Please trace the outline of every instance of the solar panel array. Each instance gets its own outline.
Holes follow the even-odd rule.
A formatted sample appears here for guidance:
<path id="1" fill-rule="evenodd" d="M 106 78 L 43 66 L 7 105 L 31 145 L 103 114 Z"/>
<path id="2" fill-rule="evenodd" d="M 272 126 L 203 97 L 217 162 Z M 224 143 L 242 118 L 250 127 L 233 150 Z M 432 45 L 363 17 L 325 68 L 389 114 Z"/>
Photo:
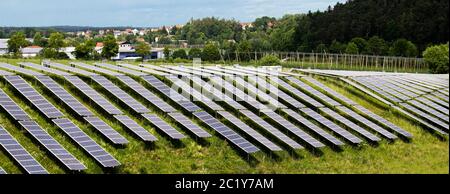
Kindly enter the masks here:
<path id="1" fill-rule="evenodd" d="M 206 112 L 202 111 L 200 112 L 196 112 L 192 114 L 197 118 L 224 137 L 229 141 L 246 153 L 254 153 L 260 150 L 258 148 L 231 129 L 216 119 Z"/>
<path id="2" fill-rule="evenodd" d="M 168 113 L 169 116 L 185 128 L 190 131 L 198 137 L 202 138 L 211 137 L 211 135 L 200 127 L 194 123 L 181 113 L 175 112 L 171 113 Z"/>
<path id="3" fill-rule="evenodd" d="M 249 82 L 253 82 L 257 84 L 259 90 L 260 89 L 262 91 L 270 91 L 270 93 L 271 95 L 284 101 L 291 106 L 295 108 L 303 108 L 306 106 L 301 103 L 287 94 L 280 90 L 276 87 L 270 83 L 265 80 L 265 77 L 249 77 L 247 78 Z"/>
<path id="4" fill-rule="evenodd" d="M 33 69 L 39 70 L 39 71 L 56 75 L 71 75 L 70 73 L 47 67 L 42 65 L 38 65 L 33 63 L 27 62 L 23 63 L 17 63 L 24 67 L 29 67 Z"/>
<path id="5" fill-rule="evenodd" d="M 136 135 L 142 140 L 148 142 L 152 142 L 157 141 L 157 138 L 129 117 L 125 115 L 114 115 L 115 118 L 123 125 L 131 131 Z"/>
<path id="6" fill-rule="evenodd" d="M 66 80 L 79 90 L 85 95 L 89 97 L 90 99 L 107 112 L 112 115 L 120 114 L 124 113 L 113 105 L 100 94 L 79 78 L 75 76 L 64 76 Z"/>
<path id="7" fill-rule="evenodd" d="M 81 68 L 84 69 L 91 71 L 95 72 L 93 73 L 98 73 L 103 74 L 116 76 L 120 75 L 124 75 L 123 74 L 113 71 L 102 68 L 87 64 L 78 62 L 71 62 L 70 64 L 75 67 Z"/>
<path id="8" fill-rule="evenodd" d="M 0 144 L 4 149 L 8 153 L 12 156 L 11 157 L 15 159 L 15 160 L 27 173 L 32 174 L 48 174 L 47 170 L 31 156 L 29 152 L 24 149 L 11 134 L 2 127 L 0 125 Z"/>
<path id="9" fill-rule="evenodd" d="M 87 168 L 77 159 L 64 148 L 34 121 L 19 121 L 19 124 L 39 142 L 54 156 L 61 162 L 70 170 L 77 171 L 81 171 Z"/>
<path id="10" fill-rule="evenodd" d="M 91 79 L 98 83 L 98 84 L 104 88 L 112 95 L 116 97 L 116 98 L 124 103 L 137 113 L 146 113 L 151 112 L 151 111 L 124 91 L 109 80 L 106 78 L 102 76 L 91 76 Z"/>
<path id="11" fill-rule="evenodd" d="M 290 85 L 286 82 L 281 79 L 274 77 L 270 78 L 280 85 L 281 86 L 298 98 L 310 104 L 315 107 L 323 107 L 325 106 L 321 103 L 315 100 L 309 96 L 297 89 Z"/>
<path id="12" fill-rule="evenodd" d="M 313 84 L 319 88 L 327 93 L 328 93 L 332 96 L 336 97 L 336 99 L 339 99 L 347 104 L 352 105 L 357 105 L 357 103 L 350 99 L 337 92 L 326 86 L 320 82 L 315 79 L 311 77 L 306 77 L 302 78 Z"/>
<path id="13" fill-rule="evenodd" d="M 54 119 L 53 122 L 56 125 L 64 132 L 75 142 L 80 146 L 90 155 L 98 162 L 100 163 L 102 167 L 116 167 L 121 164 L 112 156 L 107 152 L 99 145 L 84 132 L 69 120 L 64 118 L 62 119 Z"/>
<path id="14" fill-rule="evenodd" d="M 115 144 L 123 145 L 129 143 L 128 140 L 115 130 L 98 117 L 85 117 L 84 120 L 85 120 L 98 131 L 108 139 Z"/>
<path id="15" fill-rule="evenodd" d="M 154 114 L 143 114 L 142 116 L 153 125 L 160 130 L 173 139 L 181 139 L 185 138 L 185 136 L 167 123 L 156 115 Z"/>
<path id="16" fill-rule="evenodd" d="M 296 78 L 292 77 L 285 77 L 296 86 L 306 91 L 307 91 L 313 95 L 316 96 L 325 102 L 333 106 L 338 106 L 341 104 L 332 99 L 308 85 Z"/>
<path id="17" fill-rule="evenodd" d="M 108 69 L 114 70 L 120 72 L 124 72 L 122 73 L 129 74 L 135 76 L 144 76 L 148 74 L 144 73 L 137 71 L 122 67 L 118 65 L 114 65 L 103 63 L 95 63 L 95 66 L 102 67 Z"/>
<path id="18" fill-rule="evenodd" d="M 28 69 L 23 68 L 18 66 L 12 65 L 5 63 L 0 62 L 0 68 L 6 69 L 6 70 L 18 73 L 29 75 L 36 75 L 34 76 L 40 75 L 44 75 L 44 74 Z"/>
<path id="19" fill-rule="evenodd" d="M 5 94 L 1 88 L 0 89 L 0 106 L 10 115 L 16 120 L 21 121 L 27 120 L 31 120 L 31 118 L 24 112 L 22 108 L 20 108 L 6 93 Z"/>
<path id="20" fill-rule="evenodd" d="M 46 63 L 45 65 L 51 68 L 59 69 L 65 71 L 69 72 L 70 73 L 77 74 L 85 76 L 97 75 L 98 74 L 88 71 L 84 70 L 70 66 L 61 64 L 59 63 L 49 62 L 51 63 Z"/>
<path id="21" fill-rule="evenodd" d="M 18 76 L 6 76 L 5 79 L 9 83 L 18 91 L 28 100 L 39 110 L 48 118 L 52 119 L 53 118 L 57 118 L 64 117 L 64 115 L 46 99 L 40 94 L 30 85 L 22 78 Z"/>

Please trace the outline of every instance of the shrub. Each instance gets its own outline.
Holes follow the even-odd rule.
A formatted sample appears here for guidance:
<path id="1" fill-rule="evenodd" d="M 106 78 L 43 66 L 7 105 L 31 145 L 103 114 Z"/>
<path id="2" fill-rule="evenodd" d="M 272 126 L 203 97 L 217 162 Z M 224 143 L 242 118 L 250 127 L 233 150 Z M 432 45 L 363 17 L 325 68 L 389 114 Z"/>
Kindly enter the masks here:
<path id="1" fill-rule="evenodd" d="M 447 42 L 447 44 L 431 46 L 426 49 L 423 53 L 423 56 L 425 61 L 429 66 L 431 74 L 432 73 L 449 73 L 449 45 Z"/>
<path id="2" fill-rule="evenodd" d="M 281 65 L 281 61 L 280 60 L 277 56 L 273 55 L 267 55 L 265 56 L 259 60 L 258 64 L 262 66 L 277 66 Z"/>

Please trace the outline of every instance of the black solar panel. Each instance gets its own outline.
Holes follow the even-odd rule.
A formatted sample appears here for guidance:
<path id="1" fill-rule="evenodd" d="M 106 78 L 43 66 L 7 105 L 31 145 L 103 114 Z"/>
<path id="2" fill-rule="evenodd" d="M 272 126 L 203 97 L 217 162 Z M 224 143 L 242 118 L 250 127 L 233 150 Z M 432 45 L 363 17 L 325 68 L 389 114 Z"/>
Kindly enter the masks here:
<path id="1" fill-rule="evenodd" d="M 226 81 L 220 77 L 209 77 L 210 81 L 213 82 L 214 86 L 215 86 L 221 89 L 225 89 L 225 92 L 230 99 L 224 101 L 227 103 L 231 106 L 237 110 L 242 110 L 247 109 L 238 103 L 240 102 L 246 102 L 250 105 L 256 109 L 261 109 L 259 108 L 265 106 L 263 105 L 255 99 L 252 98 L 246 94 L 241 90 L 235 87 L 230 83 Z M 216 89 L 216 91 L 220 92 L 221 90 Z M 216 94 L 219 95 L 219 93 Z"/>
<path id="2" fill-rule="evenodd" d="M 201 110 L 201 108 L 191 102 L 183 96 L 174 90 L 158 79 L 156 77 L 152 76 L 144 76 L 143 79 L 153 87 L 163 94 L 164 95 L 169 98 L 176 103 L 189 112 L 195 112 Z"/>
<path id="3" fill-rule="evenodd" d="M 84 119 L 92 126 L 103 135 L 113 143 L 115 144 L 122 145 L 130 143 L 128 141 L 128 140 L 115 130 L 98 117 L 85 117 Z"/>
<path id="4" fill-rule="evenodd" d="M 0 89 L 0 106 L 10 115 L 16 120 L 31 120 L 31 118 L 24 112 L 22 108 L 20 108 L 6 93 L 5 94 L 1 88 Z"/>
<path id="5" fill-rule="evenodd" d="M 449 106 L 449 103 L 444 101 L 440 99 L 435 96 L 428 94 L 429 95 L 424 95 L 425 98 L 429 99 L 434 102 L 438 104 L 447 108 L 448 110 Z"/>
<path id="6" fill-rule="evenodd" d="M 155 127 L 159 129 L 173 139 L 181 139 L 185 138 L 185 135 L 184 135 L 175 129 L 171 126 L 156 115 L 154 114 L 143 114 L 142 116 L 148 121 L 154 125 Z"/>
<path id="7" fill-rule="evenodd" d="M 102 68 L 91 65 L 86 64 L 84 63 L 76 62 L 72 62 L 70 64 L 78 68 L 82 68 L 87 70 L 92 71 L 96 73 L 100 73 L 108 75 L 116 76 L 120 75 L 124 75 L 123 74 L 116 72 L 112 71 Z"/>
<path id="8" fill-rule="evenodd" d="M 112 104 L 96 91 L 93 89 L 87 84 L 79 78 L 74 76 L 65 76 L 66 80 L 87 96 L 94 102 L 103 109 L 110 114 L 113 115 L 119 114 L 123 114 L 123 112 L 121 111 Z"/>
<path id="9" fill-rule="evenodd" d="M 446 114 L 448 117 L 449 113 L 449 109 L 442 106 L 429 100 L 424 97 L 418 97 L 420 98 L 416 98 L 416 100 L 422 102 L 422 103 L 427 105 L 431 107 L 436 110 L 437 110 L 441 113 Z"/>
<path id="10" fill-rule="evenodd" d="M 354 77 L 353 79 L 357 81 L 357 82 L 378 94 L 387 99 L 391 101 L 396 103 L 401 102 L 401 100 L 395 97 L 384 91 L 373 85 L 372 84 L 371 82 L 367 81 L 364 79 L 360 77 Z"/>
<path id="11" fill-rule="evenodd" d="M 310 93 L 314 96 L 333 106 L 338 106 L 341 104 L 327 96 L 308 85 L 296 78 L 292 77 L 286 77 L 292 84 Z"/>
<path id="12" fill-rule="evenodd" d="M 204 95 L 205 94 L 201 93 L 193 88 L 182 80 L 176 77 L 168 76 L 169 77 L 165 77 L 170 80 L 173 84 L 181 89 L 182 89 L 183 92 L 181 93 L 192 96 L 193 100 L 195 101 L 199 101 L 210 109 L 215 111 L 224 110 L 221 106 L 217 104 L 211 99 L 212 97 Z"/>
<path id="13" fill-rule="evenodd" d="M 68 106 L 79 115 L 82 116 L 93 116 L 94 114 L 75 98 L 62 87 L 48 76 L 36 76 L 36 79 L 46 87 L 56 96 L 64 103 Z"/>
<path id="14" fill-rule="evenodd" d="M 409 103 L 418 108 L 425 111 L 426 112 L 444 121 L 449 122 L 449 116 L 447 115 L 445 115 L 439 112 L 434 109 L 430 108 L 430 107 L 415 100 L 410 100 Z"/>
<path id="15" fill-rule="evenodd" d="M 176 112 L 177 110 L 155 95 L 139 83 L 133 79 L 127 76 L 117 76 L 118 79 L 148 101 L 161 110 L 166 113 L 171 112 Z"/>
<path id="16" fill-rule="evenodd" d="M 51 119 L 53 118 L 57 118 L 64 117 L 64 115 L 54 106 L 48 101 L 31 86 L 25 80 L 18 76 L 6 76 L 5 79 L 17 90 L 27 99 L 43 113 L 46 117 Z"/>
<path id="17" fill-rule="evenodd" d="M 299 98 L 315 107 L 323 107 L 325 106 L 321 103 L 315 100 L 309 96 L 302 92 L 296 88 L 292 87 L 291 85 L 284 81 L 278 78 L 273 77 L 270 79 L 276 80 L 276 81 L 279 85 L 280 86 L 284 88 Z"/>
<path id="18" fill-rule="evenodd" d="M 381 123 L 387 127 L 391 130 L 396 132 L 396 133 L 400 134 L 405 137 L 410 138 L 412 137 L 412 134 L 397 126 L 383 118 L 377 115 L 363 107 L 359 105 L 357 105 L 353 107 L 355 108 L 366 115 L 368 117 Z"/>
<path id="19" fill-rule="evenodd" d="M 259 148 L 258 148 L 249 142 L 241 136 L 219 121 L 207 113 L 208 112 L 197 112 L 193 113 L 193 115 L 211 128 L 220 134 L 228 140 L 246 153 L 250 154 L 259 151 Z"/>
<path id="20" fill-rule="evenodd" d="M 296 112 L 290 109 L 282 109 L 288 116 L 292 118 L 296 121 L 307 127 L 307 128 L 311 130 L 333 144 L 339 146 L 346 144 L 344 143 L 330 134 L 319 127 L 302 116 Z"/>
<path id="21" fill-rule="evenodd" d="M 313 119 L 326 127 L 337 134 L 338 134 L 345 139 L 354 144 L 358 144 L 362 142 L 362 140 L 356 136 L 350 133 L 336 124 L 329 120 L 324 117 L 318 113 L 308 108 L 304 108 L 299 110 L 303 112 L 303 113 L 307 115 Z"/>
<path id="22" fill-rule="evenodd" d="M 357 103 L 350 99 L 337 92 L 330 88 L 326 86 L 320 82 L 315 79 L 311 77 L 304 77 L 302 78 L 308 81 L 313 84 L 319 88 L 323 90 L 330 95 L 334 96 L 336 99 L 340 99 L 341 100 L 345 103 L 351 105 L 357 105 Z"/>
<path id="23" fill-rule="evenodd" d="M 371 141 L 380 141 L 381 139 L 363 128 L 358 125 L 332 110 L 327 108 L 322 108 L 321 111 L 333 118 L 337 121 L 341 123 L 347 127 L 355 131 Z M 397 137 L 396 136 L 391 134 L 388 132 L 387 134 L 389 139 L 394 139 Z"/>
<path id="24" fill-rule="evenodd" d="M 254 77 L 250 76 L 247 81 L 257 83 L 258 89 L 262 90 L 263 91 L 269 91 L 271 96 L 275 98 L 280 99 L 284 101 L 291 106 L 295 108 L 303 108 L 306 106 L 301 103 L 287 94 L 282 91 L 278 89 L 278 78 L 272 77 L 271 79 L 275 81 L 276 86 L 272 85 L 271 83 L 267 82 L 265 77 Z"/>
<path id="25" fill-rule="evenodd" d="M 123 125 L 131 131 L 136 135 L 142 140 L 144 141 L 151 142 L 157 141 L 157 138 L 141 126 L 129 117 L 125 115 L 114 115 L 115 118 Z"/>
<path id="26" fill-rule="evenodd" d="M 236 127 L 243 131 L 253 138 L 261 144 L 268 149 L 272 151 L 281 151 L 282 149 L 278 146 L 262 135 L 236 117 L 230 113 L 225 111 L 218 111 L 217 113 Z"/>
<path id="27" fill-rule="evenodd" d="M 409 111 L 422 117 L 441 127 L 447 130 L 448 132 L 449 128 L 449 125 L 438 119 L 414 107 L 406 103 L 400 103 L 401 107 L 402 106 Z"/>
<path id="28" fill-rule="evenodd" d="M 0 62 L 0 68 L 3 68 L 13 72 L 36 76 L 37 75 L 44 75 L 44 74 L 28 69 L 23 68 L 18 66 L 8 64 Z"/>
<path id="29" fill-rule="evenodd" d="M 39 71 L 48 73 L 56 75 L 70 75 L 70 73 L 65 72 L 54 69 L 44 66 L 28 62 L 24 62 L 20 63 L 17 63 L 25 67 L 31 67 L 33 69 L 39 70 Z"/>
<path id="30" fill-rule="evenodd" d="M 135 76 L 141 76 L 148 75 L 145 73 L 141 73 L 143 72 L 136 71 L 126 68 L 117 65 L 113 65 L 104 63 L 95 63 L 96 66 L 105 68 L 113 70 L 124 73 L 129 74 Z"/>
<path id="31" fill-rule="evenodd" d="M 132 109 L 138 113 L 145 113 L 152 112 L 149 110 L 143 105 L 132 97 L 127 93 L 106 78 L 102 76 L 91 76 L 92 79 L 104 88 L 111 94 L 124 103 Z"/>
<path id="32" fill-rule="evenodd" d="M 181 113 L 175 112 L 171 113 L 168 114 L 168 115 L 177 122 L 200 138 L 211 137 L 211 135 L 207 132 L 194 123 L 188 118 Z"/>
<path id="33" fill-rule="evenodd" d="M 71 122 L 70 120 L 66 119 L 56 119 L 52 121 L 65 133 L 74 141 L 79 145 L 90 155 L 97 161 L 101 164 L 102 167 L 116 167 L 120 165 L 120 163 L 85 133 Z"/>
<path id="34" fill-rule="evenodd" d="M 46 66 L 53 68 L 61 69 L 62 70 L 75 74 L 84 75 L 82 76 L 87 76 L 96 75 L 96 73 L 94 73 L 77 68 L 70 66 L 57 63 L 54 63 L 50 62 L 52 63 L 47 63 Z"/>
<path id="35" fill-rule="evenodd" d="M 316 148 L 324 147 L 325 145 L 300 129 L 276 113 L 270 110 L 262 110 L 261 112 L 275 122 L 292 133 L 310 145 Z"/>
<path id="36" fill-rule="evenodd" d="M 271 134 L 283 142 L 287 145 L 294 149 L 302 149 L 303 147 L 299 144 L 283 133 L 271 125 L 255 114 L 248 110 L 239 110 L 239 112 L 251 120 L 252 122 Z"/>
<path id="37" fill-rule="evenodd" d="M 237 87 L 238 88 L 246 89 L 247 90 L 249 94 L 257 96 L 261 101 L 270 103 L 272 105 L 277 108 L 287 108 L 287 107 L 278 101 L 278 100 L 262 91 L 257 88 L 240 77 L 234 77 L 234 81 L 236 81 Z"/>
<path id="38" fill-rule="evenodd" d="M 81 171 L 87 168 L 77 159 L 63 147 L 52 137 L 35 122 L 33 121 L 19 121 L 19 124 L 39 142 L 53 155 L 61 162 L 70 170 L 75 171 Z"/>
<path id="39" fill-rule="evenodd" d="M 0 166 L 0 175 L 2 175 L 7 174 L 5 170 L 3 170 Z"/>
<path id="40" fill-rule="evenodd" d="M 44 169 L 41 164 L 40 164 L 31 156 L 29 152 L 24 149 L 10 133 L 0 126 L 0 144 L 4 149 L 7 152 L 11 155 L 14 159 L 27 173 L 32 174 L 48 174 L 47 170 Z"/>

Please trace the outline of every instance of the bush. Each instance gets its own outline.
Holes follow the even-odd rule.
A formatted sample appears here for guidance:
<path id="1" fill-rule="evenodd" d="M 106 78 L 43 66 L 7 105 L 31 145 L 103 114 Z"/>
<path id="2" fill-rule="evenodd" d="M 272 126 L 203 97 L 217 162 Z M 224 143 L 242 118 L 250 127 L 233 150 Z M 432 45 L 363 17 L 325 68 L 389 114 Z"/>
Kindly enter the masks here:
<path id="1" fill-rule="evenodd" d="M 173 58 L 176 59 L 187 59 L 188 57 L 186 51 L 183 49 L 179 49 L 175 51 L 174 51 L 172 55 Z"/>
<path id="2" fill-rule="evenodd" d="M 280 60 L 277 56 L 273 55 L 267 55 L 265 56 L 259 60 L 258 64 L 262 66 L 277 66 L 281 65 L 281 61 Z"/>
<path id="3" fill-rule="evenodd" d="M 202 54 L 202 60 L 211 62 L 220 60 L 220 52 L 217 46 L 211 43 L 208 43 L 204 48 Z"/>
<path id="4" fill-rule="evenodd" d="M 190 59 L 197 58 L 201 58 L 202 52 L 202 50 L 198 48 L 192 48 L 189 52 L 189 57 Z"/>
<path id="5" fill-rule="evenodd" d="M 449 45 L 447 42 L 447 44 L 431 46 L 426 49 L 423 53 L 423 56 L 425 61 L 429 66 L 431 74 L 432 73 L 449 73 Z"/>

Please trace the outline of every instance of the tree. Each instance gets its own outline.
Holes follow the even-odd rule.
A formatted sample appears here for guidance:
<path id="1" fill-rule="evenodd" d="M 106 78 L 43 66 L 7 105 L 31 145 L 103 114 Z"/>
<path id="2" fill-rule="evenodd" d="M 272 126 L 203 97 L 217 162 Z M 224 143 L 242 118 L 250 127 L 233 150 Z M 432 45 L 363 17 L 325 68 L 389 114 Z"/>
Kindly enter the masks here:
<path id="1" fill-rule="evenodd" d="M 250 42 L 246 40 L 242 40 L 238 45 L 237 47 L 237 51 L 239 54 L 240 60 L 243 61 L 249 61 L 252 55 L 252 53 L 251 55 L 252 50 Z"/>
<path id="2" fill-rule="evenodd" d="M 334 53 L 343 53 L 345 51 L 346 47 L 346 45 L 341 43 L 341 42 L 334 40 L 331 44 L 329 48 L 329 52 Z"/>
<path id="3" fill-rule="evenodd" d="M 432 73 L 448 74 L 449 72 L 449 45 L 447 42 L 447 44 L 431 46 L 426 49 L 423 53 L 423 56 L 425 61 L 429 66 L 431 74 Z"/>
<path id="4" fill-rule="evenodd" d="M 189 53 L 189 57 L 190 59 L 197 58 L 201 58 L 202 52 L 202 50 L 198 48 L 194 48 L 190 49 Z"/>
<path id="5" fill-rule="evenodd" d="M 107 35 L 104 39 L 103 43 L 104 45 L 104 46 L 102 50 L 102 54 L 101 54 L 103 58 L 110 59 L 118 54 L 119 48 L 119 47 L 114 36 L 110 35 Z"/>
<path id="6" fill-rule="evenodd" d="M 7 41 L 8 45 L 8 50 L 11 54 L 12 53 L 17 56 L 20 54 L 21 50 L 21 48 L 25 47 L 29 44 L 28 43 L 26 40 L 25 35 L 23 32 L 19 31 L 20 32 L 16 32 L 13 36 L 12 34 L 11 38 Z"/>
<path id="7" fill-rule="evenodd" d="M 58 32 L 55 32 L 50 35 L 48 42 L 48 47 L 51 48 L 55 49 L 57 51 L 61 50 L 59 49 L 63 47 L 64 47 L 64 35 Z"/>
<path id="8" fill-rule="evenodd" d="M 218 48 L 215 44 L 209 43 L 204 48 L 202 54 L 202 60 L 206 61 L 210 61 L 211 62 L 220 60 L 220 52 Z"/>
<path id="9" fill-rule="evenodd" d="M 77 59 L 80 59 L 89 60 L 94 58 L 94 51 L 95 53 L 98 51 L 95 51 L 95 45 L 94 41 L 90 40 L 88 40 L 76 46 L 75 49 L 74 53 L 73 53 Z"/>
<path id="10" fill-rule="evenodd" d="M 385 41 L 386 40 L 384 40 L 377 36 L 372 36 L 368 41 L 368 53 L 374 55 L 384 55 L 387 53 L 388 47 Z"/>
<path id="11" fill-rule="evenodd" d="M 173 58 L 175 59 L 179 58 L 180 59 L 187 59 L 188 57 L 186 51 L 183 49 L 179 49 L 175 51 L 174 51 L 172 55 Z"/>
<path id="12" fill-rule="evenodd" d="M 165 57 L 166 60 L 170 59 L 170 49 L 166 46 L 163 51 L 163 53 Z"/>
<path id="13" fill-rule="evenodd" d="M 281 61 L 280 60 L 277 56 L 273 55 L 267 55 L 260 59 L 261 60 L 257 63 L 260 65 L 265 66 L 277 66 L 281 65 Z"/>
<path id="14" fill-rule="evenodd" d="M 358 37 L 354 38 L 349 42 L 355 43 L 354 44 L 357 46 L 359 54 L 367 54 L 368 50 L 368 44 L 367 42 L 364 38 Z"/>
<path id="15" fill-rule="evenodd" d="M 390 49 L 390 54 L 394 56 L 411 57 L 417 56 L 417 48 L 412 42 L 405 39 L 397 39 L 393 44 Z"/>
<path id="16" fill-rule="evenodd" d="M 147 56 L 151 54 L 151 49 L 150 45 L 144 42 L 139 42 L 135 49 L 136 50 L 136 54 L 137 54 L 142 57 L 143 60 L 146 56 Z"/>
<path id="17" fill-rule="evenodd" d="M 358 54 L 359 52 L 358 48 L 356 44 L 352 42 L 348 43 L 346 48 L 345 51 L 346 54 Z"/>
<path id="18" fill-rule="evenodd" d="M 324 53 L 328 52 L 328 49 L 326 45 L 322 43 L 323 44 L 320 44 L 316 47 L 315 52 L 318 53 Z"/>
<path id="19" fill-rule="evenodd" d="M 45 46 L 44 43 L 44 39 L 41 34 L 40 32 L 36 32 L 33 39 L 33 44 L 39 46 L 43 47 Z"/>

